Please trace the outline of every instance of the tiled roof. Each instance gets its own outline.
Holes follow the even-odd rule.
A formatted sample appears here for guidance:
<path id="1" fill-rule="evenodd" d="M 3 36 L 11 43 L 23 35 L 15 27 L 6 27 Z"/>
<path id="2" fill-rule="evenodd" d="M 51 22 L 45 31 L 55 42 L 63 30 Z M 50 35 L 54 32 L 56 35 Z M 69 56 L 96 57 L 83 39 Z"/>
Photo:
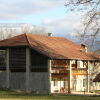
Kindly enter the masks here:
<path id="1" fill-rule="evenodd" d="M 41 35 L 31 34 L 21 34 L 23 35 L 16 36 L 9 39 L 8 39 L 1 41 L 0 42 L 0 48 L 5 47 L 23 46 L 29 46 L 39 52 L 51 58 L 56 59 L 73 59 L 88 60 L 95 60 L 99 59 L 100 61 L 100 56 L 94 55 L 96 54 L 91 53 L 87 52 L 89 53 L 82 52 L 83 48 L 79 45 L 78 45 L 71 41 L 65 38 L 59 37 L 53 37 Z"/>

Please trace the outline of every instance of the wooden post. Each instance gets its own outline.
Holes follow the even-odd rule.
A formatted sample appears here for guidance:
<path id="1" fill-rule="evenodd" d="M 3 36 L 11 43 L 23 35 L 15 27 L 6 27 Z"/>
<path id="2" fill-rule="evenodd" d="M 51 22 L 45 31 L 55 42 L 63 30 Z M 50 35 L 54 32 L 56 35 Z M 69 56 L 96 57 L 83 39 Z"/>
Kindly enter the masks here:
<path id="1" fill-rule="evenodd" d="M 61 77 L 60 80 L 60 92 L 62 92 L 61 85 Z"/>
<path id="2" fill-rule="evenodd" d="M 86 63 L 88 63 L 87 66 L 87 92 L 89 92 L 90 88 L 89 83 L 90 85 L 90 79 L 89 66 L 89 61 Z"/>
<path id="3" fill-rule="evenodd" d="M 49 83 L 48 87 L 49 89 L 49 93 L 51 93 L 51 72 L 52 62 L 51 64 L 52 60 L 48 60 L 48 85 Z"/>
<path id="4" fill-rule="evenodd" d="M 72 68 L 71 64 L 71 60 L 69 60 L 69 67 L 68 80 L 68 94 L 71 94 L 71 83 L 72 85 L 71 81 L 72 74 L 72 70 L 71 66 Z"/>
<path id="5" fill-rule="evenodd" d="M 30 93 L 31 89 L 30 91 L 30 70 L 31 63 L 30 59 L 31 61 L 30 54 L 30 49 L 28 48 L 26 48 L 26 92 L 29 93 Z"/>
<path id="6" fill-rule="evenodd" d="M 10 74 L 9 61 L 9 48 L 7 48 L 6 55 L 6 73 L 7 71 L 6 76 L 6 88 L 9 89 L 10 87 Z"/>
<path id="7" fill-rule="evenodd" d="M 77 60 L 75 60 L 75 67 L 77 70 L 78 65 L 77 67 Z"/>

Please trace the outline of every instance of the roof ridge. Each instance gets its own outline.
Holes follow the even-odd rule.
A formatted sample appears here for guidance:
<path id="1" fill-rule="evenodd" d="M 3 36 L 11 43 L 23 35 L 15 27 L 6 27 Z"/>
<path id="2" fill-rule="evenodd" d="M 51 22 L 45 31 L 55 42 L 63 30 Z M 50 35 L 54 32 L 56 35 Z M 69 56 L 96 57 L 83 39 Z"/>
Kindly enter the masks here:
<path id="1" fill-rule="evenodd" d="M 33 33 L 23 33 L 27 35 L 28 35 L 28 34 L 41 36 L 46 37 L 57 38 L 61 38 L 69 40 L 70 39 L 68 39 L 64 37 L 52 36 L 45 35 L 36 33 L 35 34 Z"/>
<path id="2" fill-rule="evenodd" d="M 28 34 L 30 33 L 24 33 L 27 41 L 28 46 L 31 47 L 28 37 Z"/>
<path id="3" fill-rule="evenodd" d="M 24 34 L 29 35 L 27 34 L 31 35 L 30 34 L 34 36 L 37 35 L 37 36 L 48 37 L 53 38 L 64 39 L 68 41 L 69 41 L 69 42 L 81 47 L 81 45 L 80 44 L 76 44 L 75 42 L 68 39 L 69 38 L 55 36 L 51 36 L 39 34 L 27 33 Z"/>
<path id="4" fill-rule="evenodd" d="M 28 37 L 30 37 L 27 35 L 31 33 L 25 33 L 25 36 L 27 40 L 28 44 L 29 47 L 33 49 L 31 45 Z M 40 51 L 37 51 L 38 50 L 34 48 L 34 50 L 35 50 L 40 53 L 41 54 L 45 54 Z M 49 57 L 48 54 L 47 56 Z M 33 33 L 33 35 L 34 35 L 34 34 Z"/>

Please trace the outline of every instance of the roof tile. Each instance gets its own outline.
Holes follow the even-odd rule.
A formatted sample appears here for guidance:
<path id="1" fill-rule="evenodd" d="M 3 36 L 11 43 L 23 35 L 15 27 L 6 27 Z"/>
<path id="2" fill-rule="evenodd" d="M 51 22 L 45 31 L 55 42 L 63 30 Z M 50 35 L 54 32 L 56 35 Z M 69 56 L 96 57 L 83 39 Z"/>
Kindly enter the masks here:
<path id="1" fill-rule="evenodd" d="M 1 49 L 3 47 L 21 46 L 29 46 L 34 49 L 43 54 L 51 58 L 56 59 L 73 59 L 88 60 L 97 60 L 99 59 L 100 61 L 100 56 L 98 56 L 92 53 L 86 52 L 88 53 L 82 52 L 80 51 L 84 49 L 79 45 L 78 45 L 71 41 L 65 38 L 59 37 L 53 37 L 41 35 L 33 34 L 29 34 L 29 33 L 27 34 L 23 34 L 18 36 L 12 37 L 12 38 L 1 41 L 0 40 L 0 45 Z"/>

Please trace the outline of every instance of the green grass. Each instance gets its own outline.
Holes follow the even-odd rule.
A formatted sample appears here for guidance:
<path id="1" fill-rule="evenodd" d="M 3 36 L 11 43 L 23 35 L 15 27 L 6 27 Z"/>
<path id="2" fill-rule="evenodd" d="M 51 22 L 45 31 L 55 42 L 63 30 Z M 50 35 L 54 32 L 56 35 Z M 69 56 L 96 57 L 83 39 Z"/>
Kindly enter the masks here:
<path id="1" fill-rule="evenodd" d="M 95 90 L 90 92 L 94 93 L 92 92 L 100 94 L 100 90 Z"/>
<path id="2" fill-rule="evenodd" d="M 22 92 L 24 93 L 20 92 L 18 92 L 8 91 L 10 92 L 6 91 L 0 91 L 0 100 L 100 100 L 100 97 L 94 97 L 80 96 L 76 96 L 62 95 L 45 95 L 35 94 L 31 93 L 29 94 Z"/>

